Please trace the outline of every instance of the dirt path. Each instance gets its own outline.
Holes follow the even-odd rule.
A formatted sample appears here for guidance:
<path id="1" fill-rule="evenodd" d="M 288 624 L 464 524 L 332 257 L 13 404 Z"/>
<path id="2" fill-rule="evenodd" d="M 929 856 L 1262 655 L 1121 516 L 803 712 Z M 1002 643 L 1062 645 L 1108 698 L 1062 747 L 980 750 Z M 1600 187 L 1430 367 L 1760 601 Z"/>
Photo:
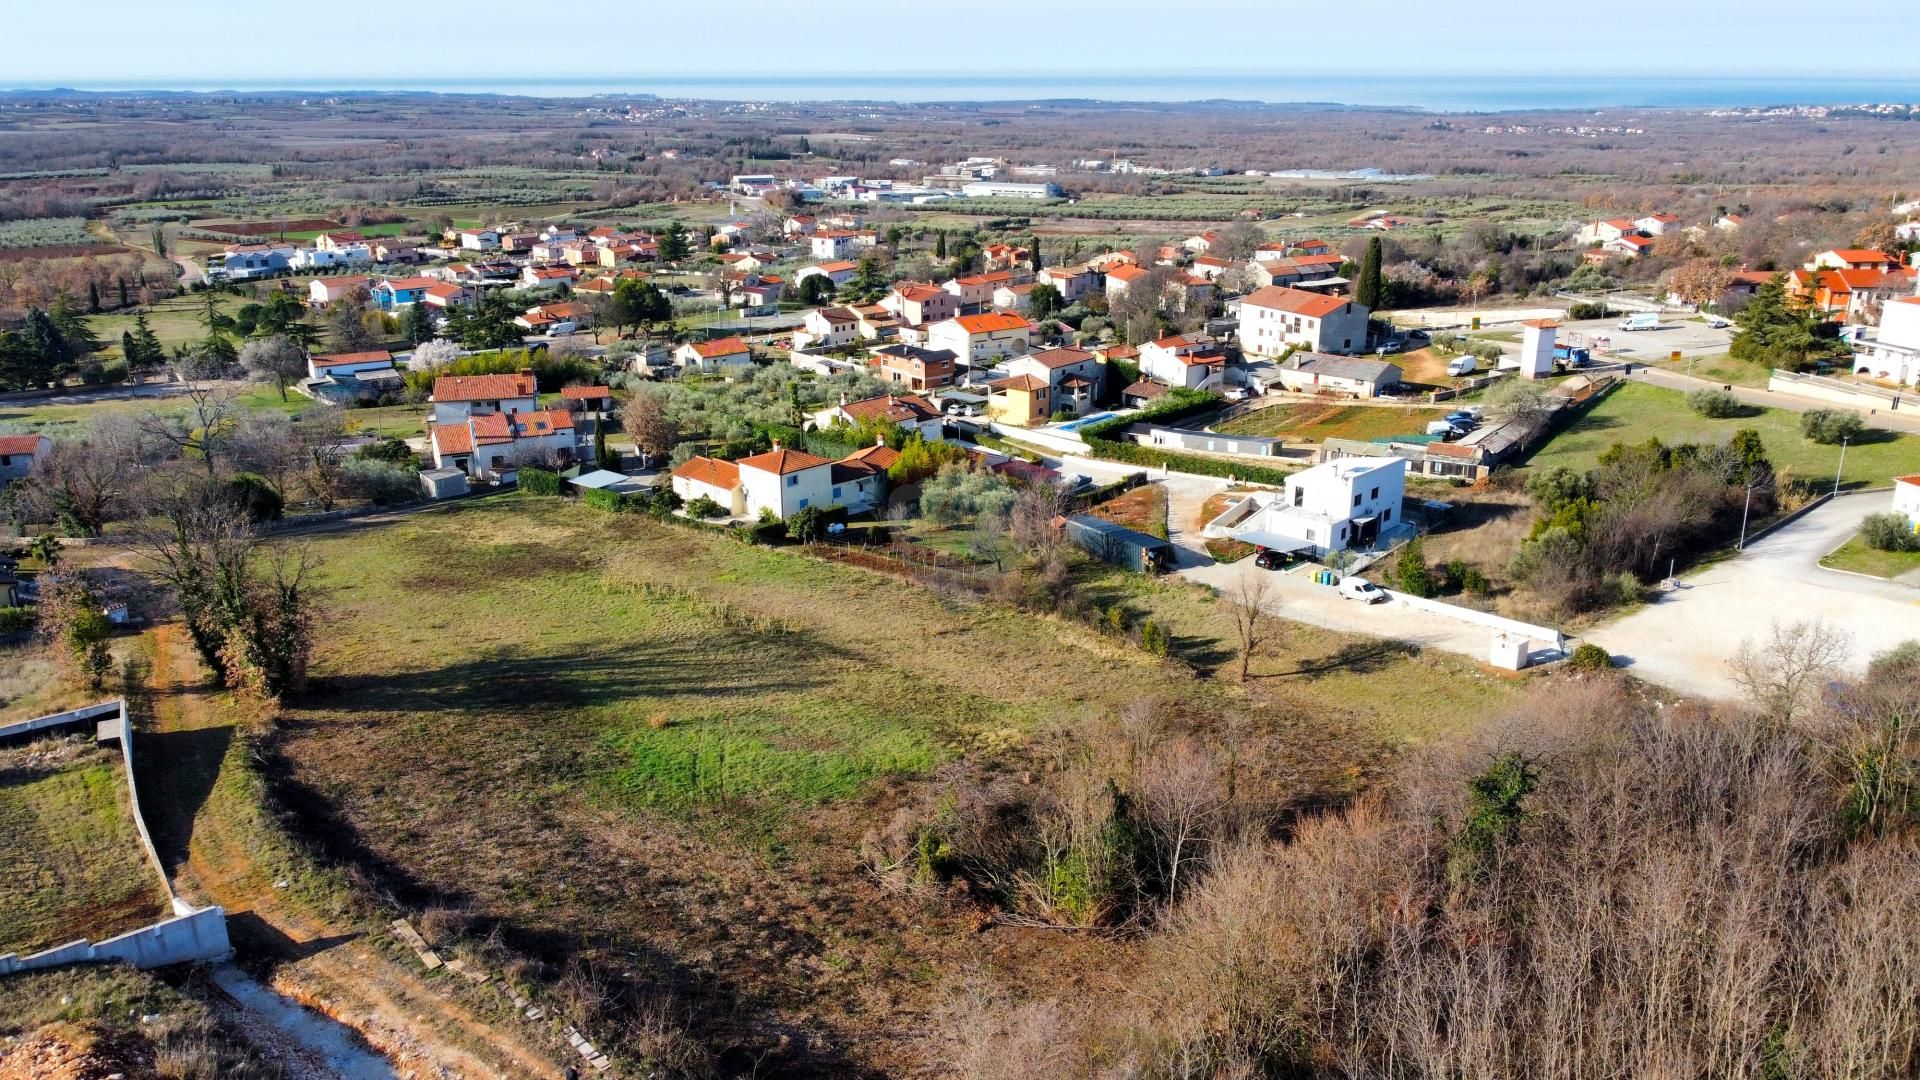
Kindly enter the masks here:
<path id="1" fill-rule="evenodd" d="M 141 782 L 155 839 L 181 893 L 197 902 L 224 905 L 242 957 L 273 962 L 268 987 L 353 1029 L 403 1078 L 561 1077 L 561 1070 L 542 1052 L 483 1020 L 362 940 L 356 927 L 331 925 L 296 906 L 254 856 L 245 826 L 254 810 L 229 788 L 219 787 L 220 769 L 238 722 L 222 697 L 204 687 L 199 666 L 181 626 L 169 623 L 153 630 L 152 733 L 141 746 L 146 761 Z"/>

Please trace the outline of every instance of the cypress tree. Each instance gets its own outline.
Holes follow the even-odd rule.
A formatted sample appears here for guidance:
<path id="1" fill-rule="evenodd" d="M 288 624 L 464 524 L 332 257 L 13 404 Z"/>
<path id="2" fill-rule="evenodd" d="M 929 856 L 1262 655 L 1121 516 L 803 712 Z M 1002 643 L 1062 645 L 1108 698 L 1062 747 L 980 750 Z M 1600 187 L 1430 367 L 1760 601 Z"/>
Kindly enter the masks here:
<path id="1" fill-rule="evenodd" d="M 90 314 L 100 314 L 101 308 L 99 290 L 96 282 L 90 281 L 88 287 L 88 310 Z"/>
<path id="2" fill-rule="evenodd" d="M 1031 236 L 1029 240 L 1030 260 L 1031 270 L 1037 274 L 1043 267 L 1042 254 L 1040 244 L 1036 236 Z"/>
<path id="3" fill-rule="evenodd" d="M 127 279 L 121 276 L 118 280 L 119 307 L 123 309 L 129 305 L 129 295 Z"/>
<path id="4" fill-rule="evenodd" d="M 942 230 L 937 233 L 936 239 L 935 254 L 936 259 L 944 260 L 947 256 L 947 243 L 945 230 Z"/>
<path id="5" fill-rule="evenodd" d="M 1379 310 L 1383 302 L 1382 259 L 1382 240 L 1378 237 L 1373 237 L 1369 241 L 1354 291 L 1354 301 L 1372 311 Z"/>

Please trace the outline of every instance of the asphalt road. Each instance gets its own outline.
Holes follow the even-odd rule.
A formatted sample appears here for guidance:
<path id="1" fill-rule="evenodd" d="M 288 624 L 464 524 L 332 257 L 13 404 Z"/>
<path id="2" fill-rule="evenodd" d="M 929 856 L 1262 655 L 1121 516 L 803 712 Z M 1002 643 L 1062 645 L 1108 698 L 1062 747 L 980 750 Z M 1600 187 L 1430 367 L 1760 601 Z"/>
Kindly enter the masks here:
<path id="1" fill-rule="evenodd" d="M 1859 671 L 1872 656 L 1909 639 L 1920 639 L 1920 588 L 1822 569 L 1817 560 L 1852 536 L 1864 515 L 1886 510 L 1889 496 L 1881 491 L 1842 496 L 1752 544 L 1741 555 L 1684 577 L 1680 589 L 1614 623 L 1596 629 L 1588 635 L 1644 679 L 1711 698 L 1739 695 L 1728 662 L 1746 640 L 1764 641 L 1774 624 L 1818 619 L 1846 631 L 1853 638 L 1848 668 Z"/>

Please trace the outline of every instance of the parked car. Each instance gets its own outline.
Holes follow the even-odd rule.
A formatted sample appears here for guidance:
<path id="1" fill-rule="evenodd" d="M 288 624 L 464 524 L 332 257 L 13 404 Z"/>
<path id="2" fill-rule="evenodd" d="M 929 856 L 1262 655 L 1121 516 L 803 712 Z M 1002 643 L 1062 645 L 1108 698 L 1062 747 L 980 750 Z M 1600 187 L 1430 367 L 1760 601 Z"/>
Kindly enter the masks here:
<path id="1" fill-rule="evenodd" d="M 1358 577 L 1343 577 L 1336 588 L 1343 599 L 1358 600 L 1369 605 L 1386 601 L 1390 598 L 1386 592 L 1370 582 Z"/>
<path id="2" fill-rule="evenodd" d="M 1389 355 L 1404 351 L 1406 344 L 1404 340 L 1396 337 L 1383 340 L 1376 348 L 1376 355 Z"/>
<path id="3" fill-rule="evenodd" d="M 1447 414 L 1443 419 L 1453 425 L 1469 425 L 1478 426 L 1478 414 L 1470 410 L 1457 410 Z"/>
<path id="4" fill-rule="evenodd" d="M 1288 558 L 1284 553 L 1263 549 L 1256 553 L 1254 560 L 1257 567 L 1269 570 L 1278 570 L 1284 568 Z"/>
<path id="5" fill-rule="evenodd" d="M 1714 329 L 1724 329 L 1729 327 L 1733 324 L 1727 319 L 1717 315 L 1709 315 L 1704 320 L 1707 327 Z"/>
<path id="6" fill-rule="evenodd" d="M 1447 374 L 1451 377 L 1460 377 L 1473 374 L 1478 368 L 1477 358 L 1470 356 L 1463 356 L 1450 361 L 1447 367 Z"/>

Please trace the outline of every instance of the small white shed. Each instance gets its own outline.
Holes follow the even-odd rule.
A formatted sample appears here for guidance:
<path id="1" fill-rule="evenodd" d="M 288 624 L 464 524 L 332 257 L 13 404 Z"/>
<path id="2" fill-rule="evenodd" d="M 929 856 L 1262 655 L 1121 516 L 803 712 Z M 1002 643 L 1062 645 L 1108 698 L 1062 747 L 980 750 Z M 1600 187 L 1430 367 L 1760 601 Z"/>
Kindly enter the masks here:
<path id="1" fill-rule="evenodd" d="M 436 500 L 464 496 L 469 492 L 467 475 L 463 470 L 452 468 L 440 468 L 423 471 L 419 474 L 423 490 L 428 498 Z"/>

